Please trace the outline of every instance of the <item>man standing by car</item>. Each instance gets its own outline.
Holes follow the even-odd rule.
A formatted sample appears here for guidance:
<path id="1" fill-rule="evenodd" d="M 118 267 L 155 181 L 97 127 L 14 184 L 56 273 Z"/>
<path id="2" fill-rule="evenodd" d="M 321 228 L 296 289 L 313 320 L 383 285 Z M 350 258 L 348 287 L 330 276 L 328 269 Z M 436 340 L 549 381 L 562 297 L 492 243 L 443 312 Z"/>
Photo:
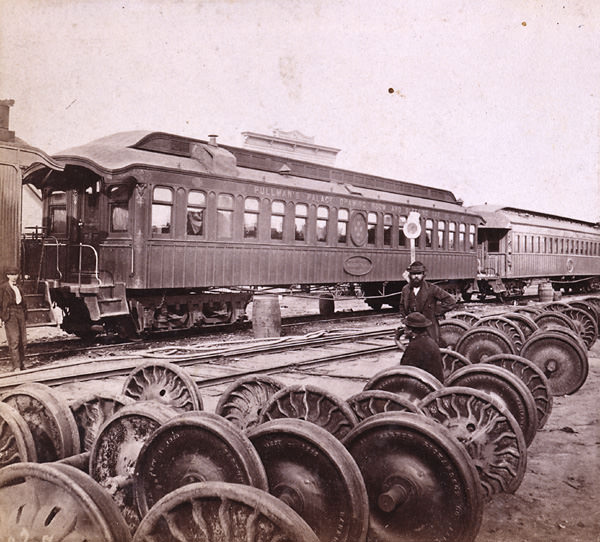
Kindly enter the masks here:
<path id="1" fill-rule="evenodd" d="M 26 325 L 25 325 L 27 309 L 23 292 L 17 284 L 19 273 L 19 269 L 10 267 L 6 271 L 7 281 L 0 286 L 0 325 L 4 324 L 5 328 L 8 346 L 12 364 L 12 368 L 16 371 L 24 369 L 26 337 Z"/>
<path id="2" fill-rule="evenodd" d="M 408 284 L 404 286 L 401 293 L 400 311 L 403 321 L 410 313 L 417 312 L 423 314 L 431 323 L 427 329 L 429 334 L 435 342 L 439 345 L 439 325 L 438 318 L 455 307 L 456 303 L 453 297 L 447 292 L 436 285 L 428 283 L 425 279 L 426 273 L 426 268 L 421 262 L 415 261 L 407 268 L 408 276 Z"/>

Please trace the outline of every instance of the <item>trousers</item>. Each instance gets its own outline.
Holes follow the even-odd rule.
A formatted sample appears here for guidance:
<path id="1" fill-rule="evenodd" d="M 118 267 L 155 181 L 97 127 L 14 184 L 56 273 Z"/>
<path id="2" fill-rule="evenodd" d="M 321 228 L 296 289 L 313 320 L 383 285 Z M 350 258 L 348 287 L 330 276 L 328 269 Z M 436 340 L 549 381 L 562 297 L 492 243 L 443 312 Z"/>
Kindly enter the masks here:
<path id="1" fill-rule="evenodd" d="M 17 306 L 9 308 L 9 317 L 5 322 L 5 329 L 9 352 L 11 359 L 13 370 L 23 370 L 24 368 L 26 337 L 26 330 L 25 315 L 23 309 Z"/>

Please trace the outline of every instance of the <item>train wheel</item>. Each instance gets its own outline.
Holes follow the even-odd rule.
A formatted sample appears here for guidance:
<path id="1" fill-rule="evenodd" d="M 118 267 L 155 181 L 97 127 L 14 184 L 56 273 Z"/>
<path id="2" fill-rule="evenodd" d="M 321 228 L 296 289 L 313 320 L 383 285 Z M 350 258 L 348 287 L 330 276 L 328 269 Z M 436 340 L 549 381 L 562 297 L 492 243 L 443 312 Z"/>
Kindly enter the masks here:
<path id="1" fill-rule="evenodd" d="M 535 321 L 523 311 L 524 312 L 512 312 L 503 314 L 503 317 L 508 319 L 515 323 L 520 328 L 523 333 L 525 340 L 534 332 L 539 328 Z"/>
<path id="2" fill-rule="evenodd" d="M 135 368 L 129 375 L 123 386 L 122 394 L 137 401 L 157 401 L 171 406 L 181 411 L 202 410 L 203 406 L 201 395 L 195 382 L 186 370 L 174 364 L 163 361 L 148 361 Z"/>
<path id="3" fill-rule="evenodd" d="M 553 400 L 550 391 L 548 381 L 539 367 L 532 362 L 523 357 L 514 355 L 503 354 L 498 356 L 493 356 L 487 359 L 484 363 L 505 368 L 521 379 L 525 383 L 532 394 L 536 405 L 538 424 L 538 430 L 544 426 L 552 410 Z"/>
<path id="4" fill-rule="evenodd" d="M 478 316 L 470 312 L 464 311 L 455 312 L 449 313 L 449 318 L 453 320 L 462 320 L 466 322 L 471 327 L 479 320 Z"/>
<path id="5" fill-rule="evenodd" d="M 67 403 L 58 395 L 47 386 L 39 383 L 28 383 L 20 386 L 2 396 L 2 401 L 17 410 L 26 422 L 34 438 L 37 457 L 38 462 L 45 462 L 54 461 L 78 454 L 80 450 L 80 442 L 78 428 L 73 415 Z"/>
<path id="6" fill-rule="evenodd" d="M 545 311 L 535 316 L 534 315 L 534 320 L 537 325 L 541 329 L 557 326 L 562 326 L 575 331 L 575 326 L 571 319 L 565 315 L 560 312 L 553 310 L 548 310 L 550 311 Z"/>
<path id="7" fill-rule="evenodd" d="M 508 409 L 486 392 L 466 387 L 448 387 L 430 394 L 419 403 L 419 407 L 428 415 L 447 428 L 452 435 L 465 446 L 476 467 L 484 493 L 488 498 L 500 492 L 513 493 L 519 488 L 525 474 L 527 458 L 527 447 L 520 427 Z"/>
<path id="8" fill-rule="evenodd" d="M 127 542 L 131 540 L 130 534 L 116 506 L 102 488 L 86 475 L 72 466 L 55 464 L 21 463 L 6 467 L 0 471 L 0 529 L 6 540 L 23 540 L 24 532 L 27 540 L 101 540 L 105 542 Z"/>
<path id="9" fill-rule="evenodd" d="M 331 393 L 316 386 L 308 385 L 293 385 L 284 388 L 275 394 L 263 408 L 260 415 L 260 423 L 279 418 L 299 418 L 313 423 L 326 429 L 340 440 L 359 422 L 354 413 L 346 401 Z"/>
<path id="10" fill-rule="evenodd" d="M 191 483 L 205 481 L 218 481 L 249 485 L 265 490 L 269 489 L 266 474 L 257 451 L 242 431 L 220 416 L 202 411 L 195 411 L 181 414 L 163 425 L 154 432 L 141 451 L 135 466 L 134 483 L 135 497 L 139 513 L 142 517 L 166 494 L 178 488 Z"/>
<path id="11" fill-rule="evenodd" d="M 149 540 L 158 540 L 162 542 L 181 542 L 185 540 L 197 540 L 200 532 L 205 542 L 245 542 L 256 539 L 257 533 L 261 533 L 260 541 L 269 542 L 283 541 L 296 542 L 319 542 L 318 538 L 302 518 L 288 506 L 265 491 L 250 486 L 214 481 L 191 484 L 180 488 L 166 495 L 149 511 L 142 521 L 134 537 L 134 542 L 145 542 Z"/>
<path id="12" fill-rule="evenodd" d="M 568 337 L 568 338 L 576 343 L 581 351 L 587 358 L 587 347 L 584 342 L 580 335 L 574 330 L 570 328 L 566 327 L 562 325 L 550 325 L 539 329 L 531 335 L 533 336 L 550 332 L 563 335 Z"/>
<path id="13" fill-rule="evenodd" d="M 596 318 L 585 310 L 574 307 L 569 307 L 562 312 L 562 313 L 568 317 L 573 321 L 576 330 L 586 345 L 589 350 L 592 347 L 598 338 L 598 326 L 596 322 Z"/>
<path id="14" fill-rule="evenodd" d="M 367 390 L 354 395 L 346 400 L 358 418 L 359 422 L 373 415 L 384 412 L 399 411 L 416 413 L 420 412 L 415 403 L 393 392 L 381 390 Z"/>
<path id="15" fill-rule="evenodd" d="M 525 384 L 516 376 L 506 369 L 485 363 L 468 366 L 454 373 L 445 385 L 453 386 L 471 387 L 488 393 L 501 401 L 506 408 L 513 414 L 522 431 L 527 447 L 531 444 L 537 431 L 537 411 L 533 396 Z"/>
<path id="16" fill-rule="evenodd" d="M 399 395 L 404 398 L 415 403 L 433 391 L 438 390 L 442 388 L 442 383 L 428 372 L 413 366 L 402 366 L 400 365 L 381 371 L 369 380 L 364 387 L 364 391 L 373 390 L 380 390 L 392 392 Z"/>
<path id="17" fill-rule="evenodd" d="M 298 419 L 278 419 L 250 429 L 248 436 L 256 449 L 265 468 L 269 482 L 269 492 L 287 504 L 300 515 L 313 530 L 320 540 L 335 540 L 341 542 L 362 542 L 366 538 L 369 516 L 369 508 L 366 490 L 361 474 L 354 460 L 342 443 L 326 430 L 314 424 Z"/>
<path id="18" fill-rule="evenodd" d="M 565 333 L 549 329 L 545 329 L 535 333 L 526 342 L 521 352 L 521 356 L 535 363 L 542 371 L 548 380 L 552 395 L 574 394 L 586 381 L 589 370 L 587 353 L 577 340 Z"/>
<path id="19" fill-rule="evenodd" d="M 5 403 L 0 403 L 0 468 L 13 463 L 24 462 L 37 462 L 37 455 L 34 439 L 30 429 L 25 420 L 16 409 Z"/>
<path id="20" fill-rule="evenodd" d="M 450 319 L 443 320 L 439 323 L 440 343 L 444 348 L 454 348 L 458 341 L 471 326 L 465 320 L 452 318 Z"/>
<path id="21" fill-rule="evenodd" d="M 544 311 L 530 306 L 517 306 L 519 307 L 515 307 L 513 311 L 517 313 L 524 313 L 528 315 L 532 318 L 533 318 L 537 315 L 542 313 Z"/>
<path id="22" fill-rule="evenodd" d="M 117 395 L 104 392 L 85 397 L 70 405 L 71 410 L 75 418 L 79 432 L 80 440 L 83 450 L 90 451 L 98 435 L 101 426 L 119 410 L 125 405 L 133 403 L 133 399 L 127 397 L 123 395 Z"/>
<path id="23" fill-rule="evenodd" d="M 477 536 L 481 523 L 483 511 L 483 501 L 476 470 L 466 451 L 444 427 L 419 414 L 399 412 L 375 414 L 361 422 L 343 441 L 361 471 L 369 498 L 370 514 L 368 540 L 383 542 L 444 540 L 448 542 L 473 542 Z"/>
<path id="24" fill-rule="evenodd" d="M 456 346 L 456 351 L 463 355 L 473 363 L 478 363 L 484 361 L 488 356 L 504 353 L 515 354 L 515 348 L 511 339 L 503 332 L 497 329 L 483 326 L 478 326 L 470 329 L 462 336 Z"/>
<path id="25" fill-rule="evenodd" d="M 471 362 L 464 356 L 453 350 L 442 348 L 440 348 L 440 352 L 442 357 L 442 361 L 444 374 L 444 381 L 453 373 L 463 367 L 471 365 Z"/>
<path id="26" fill-rule="evenodd" d="M 525 341 L 525 337 L 519 326 L 516 323 L 509 319 L 501 316 L 489 316 L 480 319 L 474 326 L 483 326 L 497 329 L 510 338 L 515 348 L 516 353 L 518 353 L 522 347 Z"/>
<path id="27" fill-rule="evenodd" d="M 592 306 L 595 308 L 598 315 L 598 324 L 600 327 L 600 297 L 586 297 L 583 301 Z"/>
<path id="28" fill-rule="evenodd" d="M 285 386 L 272 377 L 261 375 L 251 375 L 237 380 L 222 393 L 216 406 L 215 413 L 225 418 L 241 430 L 245 430 L 258 424 L 260 409 L 279 391 Z"/>
<path id="29" fill-rule="evenodd" d="M 102 426 L 91 450 L 89 462 L 89 472 L 93 479 L 106 489 L 118 506 L 132 533 L 139 523 L 140 519 L 135 502 L 133 485 L 135 464 L 143 446 L 153 432 L 180 412 L 161 403 L 148 402 L 131 404 L 123 407 Z"/>

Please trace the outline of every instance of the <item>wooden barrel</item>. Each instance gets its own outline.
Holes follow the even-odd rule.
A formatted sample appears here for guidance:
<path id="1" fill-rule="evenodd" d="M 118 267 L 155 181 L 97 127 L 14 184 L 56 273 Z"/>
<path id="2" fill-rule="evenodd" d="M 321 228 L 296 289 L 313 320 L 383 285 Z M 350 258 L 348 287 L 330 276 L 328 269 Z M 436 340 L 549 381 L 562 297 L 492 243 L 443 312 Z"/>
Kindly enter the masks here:
<path id="1" fill-rule="evenodd" d="M 552 287 L 551 283 L 548 282 L 544 283 L 540 283 L 538 287 L 538 296 L 540 302 L 552 302 L 554 298 L 554 291 Z"/>
<path id="2" fill-rule="evenodd" d="M 257 338 L 276 337 L 281 335 L 281 313 L 278 296 L 272 295 L 265 295 L 263 296 L 255 296 L 253 299 L 252 322 L 254 335 Z"/>

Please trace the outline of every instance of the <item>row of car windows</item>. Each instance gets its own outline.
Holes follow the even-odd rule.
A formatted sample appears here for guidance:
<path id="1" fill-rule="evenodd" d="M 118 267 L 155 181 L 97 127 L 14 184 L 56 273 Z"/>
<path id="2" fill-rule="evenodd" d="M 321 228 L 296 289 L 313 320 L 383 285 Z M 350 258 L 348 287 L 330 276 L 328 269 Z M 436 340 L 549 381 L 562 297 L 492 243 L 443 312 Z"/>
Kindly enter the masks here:
<path id="1" fill-rule="evenodd" d="M 515 244 L 513 252 L 522 253 L 563 254 L 572 254 L 600 256 L 600 242 L 579 239 L 567 238 L 549 237 L 537 235 L 515 235 Z"/>
<path id="2" fill-rule="evenodd" d="M 329 240 L 330 228 L 335 228 L 335 239 L 338 243 L 347 244 L 351 218 L 350 209 L 340 208 L 335 211 L 324 205 L 317 206 L 315 216 L 309 216 L 309 206 L 304 203 L 297 203 L 290 207 L 283 200 L 272 200 L 267 211 L 269 215 L 269 236 L 271 240 L 284 240 L 284 226 L 288 214 L 293 224 L 293 233 L 290 237 L 295 241 L 307 241 L 310 221 L 314 221 L 315 241 L 325 243 Z M 475 226 L 451 221 L 426 219 L 424 232 L 417 241 L 420 248 L 446 248 L 452 250 L 475 250 Z M 366 212 L 366 241 L 368 245 L 376 245 L 379 229 L 382 246 L 409 246 L 403 231 L 407 216 L 395 216 L 390 213 L 379 214 L 374 212 Z M 156 186 L 153 191 L 152 212 L 152 234 L 172 234 L 173 195 L 170 189 Z M 204 236 L 206 232 L 207 197 L 205 192 L 191 190 L 188 194 L 186 216 L 186 235 L 191 236 Z M 234 195 L 220 192 L 216 197 L 216 230 L 218 239 L 231 239 L 234 235 Z M 259 239 L 259 217 L 261 213 L 261 204 L 259 199 L 254 197 L 245 197 L 243 205 L 243 239 Z"/>
<path id="3" fill-rule="evenodd" d="M 266 208 L 262 208 L 258 197 L 246 197 L 243 202 L 242 237 L 246 239 L 307 242 L 309 237 L 318 243 L 335 242 L 346 245 L 351 232 L 353 214 L 346 208 L 333 209 L 323 205 L 317 206 L 316 213 L 309 213 L 309 205 L 304 203 L 288 204 L 282 200 L 271 200 Z M 421 219 L 422 232 L 415 244 L 420 248 L 468 251 L 475 251 L 476 228 L 474 224 L 468 224 L 458 221 L 427 219 Z M 409 241 L 404 234 L 403 228 L 408 216 L 385 213 L 367 212 L 362 214 L 366 219 L 366 245 L 409 247 Z M 154 236 L 173 235 L 174 194 L 171 188 L 156 186 L 152 192 L 151 232 Z M 206 238 L 208 195 L 202 191 L 191 190 L 187 193 L 185 233 L 190 238 Z M 233 239 L 235 226 L 234 215 L 236 211 L 234 194 L 220 193 L 215 197 L 216 229 L 216 239 Z M 120 192 L 109 193 L 109 216 L 111 233 L 127 232 L 129 217 L 127 197 L 119 197 Z M 65 196 L 62 192 L 53 194 L 49 205 L 51 232 L 55 234 L 66 233 L 66 213 Z M 261 212 L 269 215 L 266 219 L 269 227 L 264 233 L 258 232 Z M 309 227 L 315 233 L 309 234 Z"/>

